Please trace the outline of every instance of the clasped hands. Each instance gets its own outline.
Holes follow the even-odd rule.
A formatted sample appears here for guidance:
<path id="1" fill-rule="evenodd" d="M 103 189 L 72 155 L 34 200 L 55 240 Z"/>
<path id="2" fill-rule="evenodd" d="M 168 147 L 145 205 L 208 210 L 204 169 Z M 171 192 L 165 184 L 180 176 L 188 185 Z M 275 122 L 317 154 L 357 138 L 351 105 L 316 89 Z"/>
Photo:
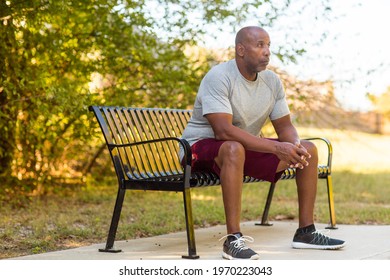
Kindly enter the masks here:
<path id="1" fill-rule="evenodd" d="M 311 158 L 311 156 L 307 151 L 305 147 L 299 142 L 297 142 L 294 144 L 287 142 L 279 142 L 277 146 L 277 153 L 276 153 L 279 159 L 287 163 L 287 166 L 291 168 L 297 168 L 302 169 L 307 166 L 309 165 L 308 158 Z"/>

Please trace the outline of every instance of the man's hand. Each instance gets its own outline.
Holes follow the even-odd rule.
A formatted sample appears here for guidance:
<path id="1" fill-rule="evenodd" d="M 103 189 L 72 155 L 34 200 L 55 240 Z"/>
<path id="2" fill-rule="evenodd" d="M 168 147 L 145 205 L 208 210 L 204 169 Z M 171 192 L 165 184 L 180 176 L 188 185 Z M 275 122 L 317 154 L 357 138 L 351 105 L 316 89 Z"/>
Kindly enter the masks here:
<path id="1" fill-rule="evenodd" d="M 306 161 L 306 159 L 311 157 L 311 156 L 307 151 L 305 147 L 300 144 L 300 142 L 297 142 L 294 144 L 287 142 L 279 142 L 277 143 L 276 144 L 276 150 L 275 154 L 277 155 L 280 160 L 286 162 L 289 167 L 291 168 L 295 167 L 296 168 L 302 169 L 310 164 Z"/>

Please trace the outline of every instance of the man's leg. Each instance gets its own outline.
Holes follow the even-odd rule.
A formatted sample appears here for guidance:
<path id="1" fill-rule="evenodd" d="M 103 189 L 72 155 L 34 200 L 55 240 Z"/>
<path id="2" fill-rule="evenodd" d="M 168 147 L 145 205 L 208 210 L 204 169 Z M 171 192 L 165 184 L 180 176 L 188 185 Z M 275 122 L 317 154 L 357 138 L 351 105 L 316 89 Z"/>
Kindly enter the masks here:
<path id="1" fill-rule="evenodd" d="M 310 164 L 302 169 L 297 168 L 296 172 L 297 172 L 296 180 L 298 197 L 299 211 L 299 227 L 304 227 L 310 225 L 314 223 L 314 206 L 316 197 L 317 189 L 317 180 L 318 154 L 316 146 L 311 142 L 303 140 L 300 143 L 304 146 L 311 156 L 312 157 L 305 160 Z M 281 161 L 278 166 L 277 171 L 278 172 L 285 170 L 288 166 L 287 162 Z"/>
<path id="2" fill-rule="evenodd" d="M 296 180 L 298 196 L 299 210 L 299 227 L 294 236 L 292 245 L 294 248 L 305 249 L 338 249 L 345 246 L 345 241 L 331 238 L 325 235 L 320 232 L 316 231 L 314 224 L 314 208 L 317 190 L 317 186 L 318 176 L 317 172 L 318 164 L 318 154 L 316 146 L 311 142 L 307 141 L 303 141 L 300 143 L 304 146 L 311 156 L 312 157 L 305 160 L 310 164 L 302 169 L 297 168 L 297 173 Z M 282 168 L 284 164 L 286 168 L 287 163 L 280 163 L 278 167 Z"/>
<path id="3" fill-rule="evenodd" d="M 220 176 L 226 221 L 227 231 L 228 234 L 240 232 L 241 203 L 243 180 L 243 173 L 245 158 L 245 149 L 240 143 L 232 141 L 226 141 L 221 146 L 219 150 L 218 155 L 214 160 L 220 169 Z"/>
<path id="4" fill-rule="evenodd" d="M 259 259 L 259 255 L 251 249 L 246 246 L 245 241 L 253 241 L 252 237 L 243 236 L 240 229 L 241 205 L 241 200 L 243 181 L 243 174 L 245 159 L 245 149 L 240 143 L 232 141 L 226 141 L 221 146 L 215 161 L 220 169 L 220 176 L 225 213 L 227 230 L 228 235 L 223 245 L 222 257 L 228 259 Z"/>
<path id="5" fill-rule="evenodd" d="M 299 212 L 299 227 L 304 227 L 309 225 L 314 224 L 314 208 L 317 190 L 318 174 L 318 154 L 316 146 L 311 142 L 302 140 L 301 143 L 306 149 L 311 156 L 312 157 L 305 160 L 310 164 L 302 169 L 297 168 L 296 174 L 296 180 L 298 196 Z"/>

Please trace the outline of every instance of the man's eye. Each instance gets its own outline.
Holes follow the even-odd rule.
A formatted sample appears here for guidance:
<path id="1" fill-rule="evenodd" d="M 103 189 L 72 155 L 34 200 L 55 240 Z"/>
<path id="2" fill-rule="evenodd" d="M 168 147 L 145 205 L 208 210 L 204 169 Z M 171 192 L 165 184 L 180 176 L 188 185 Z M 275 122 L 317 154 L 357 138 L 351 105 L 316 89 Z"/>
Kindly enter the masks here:
<path id="1" fill-rule="evenodd" d="M 264 48 L 266 46 L 270 47 L 271 44 L 269 43 L 267 44 L 263 42 L 260 43 L 259 42 L 257 46 L 261 48 Z"/>

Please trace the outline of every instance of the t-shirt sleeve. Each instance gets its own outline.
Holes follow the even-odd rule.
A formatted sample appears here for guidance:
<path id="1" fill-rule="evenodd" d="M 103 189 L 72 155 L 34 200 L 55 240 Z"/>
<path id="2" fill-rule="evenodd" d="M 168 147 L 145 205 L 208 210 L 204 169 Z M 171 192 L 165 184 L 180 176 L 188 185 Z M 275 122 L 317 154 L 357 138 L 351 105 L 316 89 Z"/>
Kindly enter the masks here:
<path id="1" fill-rule="evenodd" d="M 212 69 L 204 78 L 201 83 L 199 90 L 200 101 L 202 104 L 202 115 L 204 116 L 211 113 L 225 113 L 232 114 L 232 109 L 231 104 L 229 99 L 228 82 L 227 78 L 219 73 L 218 69 Z"/>
<path id="2" fill-rule="evenodd" d="M 270 114 L 270 119 L 273 120 L 283 117 L 289 114 L 290 114 L 290 112 L 286 98 L 286 95 L 282 84 L 279 78 L 275 76 L 275 86 L 274 88 L 276 92 L 275 95 L 276 96 L 275 103 L 274 107 Z"/>

